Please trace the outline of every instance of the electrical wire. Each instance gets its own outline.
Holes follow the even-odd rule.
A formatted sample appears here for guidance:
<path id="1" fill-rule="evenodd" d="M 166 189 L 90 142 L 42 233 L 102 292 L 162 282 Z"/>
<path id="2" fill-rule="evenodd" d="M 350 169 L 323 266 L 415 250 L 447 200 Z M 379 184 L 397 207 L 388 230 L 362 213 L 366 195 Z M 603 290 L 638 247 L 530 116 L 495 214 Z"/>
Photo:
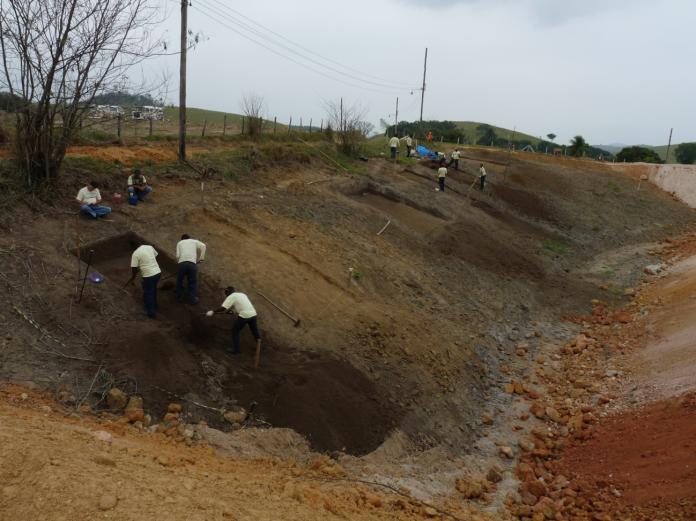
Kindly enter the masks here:
<path id="1" fill-rule="evenodd" d="M 196 2 L 200 5 L 191 7 L 203 15 L 242 37 L 254 43 L 279 56 L 326 78 L 339 82 L 351 87 L 364 90 L 385 94 L 393 94 L 393 91 L 389 91 L 372 88 L 348 82 L 342 79 L 325 73 L 295 59 L 282 53 L 275 49 L 255 39 L 235 28 L 220 20 L 220 17 L 224 17 L 224 14 L 207 5 L 200 7 L 201 1 Z"/>
<path id="2" fill-rule="evenodd" d="M 264 25 L 245 15 L 239 11 L 227 5 L 220 0 L 211 0 L 229 13 L 234 13 L 229 16 L 233 18 L 239 17 L 249 22 L 300 49 L 323 60 L 362 76 L 378 80 L 380 85 L 398 88 L 406 88 L 410 90 L 415 90 L 411 83 L 397 81 L 393 81 L 377 76 L 369 74 L 336 61 L 312 50 L 288 38 Z M 247 24 L 243 25 L 250 30 L 254 30 Z M 340 72 L 332 68 L 330 69 L 336 72 Z M 241 24 L 244 22 L 237 21 Z M 292 52 L 297 52 L 289 49 Z"/>
<path id="3" fill-rule="evenodd" d="M 201 4 L 210 11 L 221 17 L 245 31 L 247 31 L 271 44 L 281 48 L 290 53 L 319 67 L 326 69 L 330 72 L 344 76 L 349 79 L 359 81 L 373 86 L 405 91 L 410 91 L 415 90 L 411 87 L 397 87 L 393 85 L 368 80 L 324 64 L 277 41 L 269 37 L 262 32 L 246 24 L 235 19 L 234 17 L 223 12 L 218 8 L 202 0 L 197 3 Z M 217 2 L 217 0 L 211 0 Z"/>

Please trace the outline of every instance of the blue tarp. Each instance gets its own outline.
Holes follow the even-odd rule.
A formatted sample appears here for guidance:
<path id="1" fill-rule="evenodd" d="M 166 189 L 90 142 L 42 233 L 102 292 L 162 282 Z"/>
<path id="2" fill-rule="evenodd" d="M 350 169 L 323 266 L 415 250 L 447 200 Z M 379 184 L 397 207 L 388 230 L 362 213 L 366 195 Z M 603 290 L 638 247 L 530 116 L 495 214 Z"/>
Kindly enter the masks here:
<path id="1" fill-rule="evenodd" d="M 430 159 L 437 159 L 438 157 L 437 153 L 436 153 L 421 145 L 420 145 L 416 147 L 416 152 L 422 157 L 426 157 Z"/>

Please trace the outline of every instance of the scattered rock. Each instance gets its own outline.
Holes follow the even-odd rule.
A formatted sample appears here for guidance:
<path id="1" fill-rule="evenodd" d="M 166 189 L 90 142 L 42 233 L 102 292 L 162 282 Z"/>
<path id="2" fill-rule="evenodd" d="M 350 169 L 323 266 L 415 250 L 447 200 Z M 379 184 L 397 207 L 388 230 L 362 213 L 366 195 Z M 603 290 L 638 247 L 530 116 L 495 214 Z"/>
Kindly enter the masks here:
<path id="1" fill-rule="evenodd" d="M 238 406 L 232 406 L 230 409 L 226 410 L 223 414 L 224 419 L 228 422 L 232 424 L 240 424 L 244 422 L 247 418 L 248 414 L 246 410 L 242 407 Z"/>
<path id="2" fill-rule="evenodd" d="M 514 457 L 513 449 L 507 446 L 501 446 L 499 449 L 500 453 L 506 457 L 506 458 L 511 459 Z"/>
<path id="3" fill-rule="evenodd" d="M 112 458 L 108 456 L 103 454 L 98 454 L 100 455 L 95 456 L 93 460 L 95 463 L 106 466 L 115 467 L 116 467 L 116 461 Z"/>
<path id="4" fill-rule="evenodd" d="M 168 406 L 168 412 L 171 413 L 178 414 L 182 412 L 183 408 L 181 404 L 175 403 L 170 403 Z"/>
<path id="5" fill-rule="evenodd" d="M 657 275 L 664 270 L 664 264 L 652 264 L 654 265 L 649 265 L 644 268 L 644 273 L 648 274 L 649 275 Z"/>
<path id="6" fill-rule="evenodd" d="M 111 388 L 108 392 L 106 396 L 107 405 L 110 409 L 117 410 L 123 410 L 126 406 L 128 402 L 127 396 L 124 392 L 117 388 Z"/>
<path id="7" fill-rule="evenodd" d="M 423 508 L 423 512 L 426 516 L 431 517 L 435 517 L 439 516 L 439 515 L 438 511 L 433 508 L 428 506 Z"/>
<path id="8" fill-rule="evenodd" d="M 561 416 L 560 414 L 555 408 L 551 407 L 547 407 L 545 410 L 546 415 L 553 421 L 557 423 L 561 423 Z"/>
<path id="9" fill-rule="evenodd" d="M 487 480 L 493 483 L 497 483 L 501 481 L 502 481 L 503 478 L 501 470 L 497 467 L 493 466 L 489 470 L 486 476 Z"/>
<path id="10" fill-rule="evenodd" d="M 109 494 L 105 494 L 99 499 L 98 508 L 103 511 L 111 510 L 117 506 L 118 500 L 116 496 Z"/>
<path id="11" fill-rule="evenodd" d="M 125 411 L 125 415 L 131 423 L 144 420 L 143 399 L 140 397 L 135 396 L 131 396 L 126 406 Z"/>
<path id="12" fill-rule="evenodd" d="M 482 423 L 486 425 L 492 425 L 494 422 L 494 420 L 492 416 L 488 414 L 484 414 L 482 417 Z"/>
<path id="13" fill-rule="evenodd" d="M 527 452 L 531 452 L 535 449 L 535 445 L 531 441 L 522 439 L 518 441 L 518 445 L 523 451 Z"/>
<path id="14" fill-rule="evenodd" d="M 101 431 L 96 431 L 92 432 L 92 435 L 98 440 L 107 443 L 112 443 L 113 439 L 113 437 L 110 433 L 106 431 L 100 430 Z"/>
<path id="15" fill-rule="evenodd" d="M 538 402 L 534 402 L 530 407 L 530 413 L 536 417 L 540 419 L 544 419 L 546 414 L 546 410 L 544 406 L 540 403 Z"/>

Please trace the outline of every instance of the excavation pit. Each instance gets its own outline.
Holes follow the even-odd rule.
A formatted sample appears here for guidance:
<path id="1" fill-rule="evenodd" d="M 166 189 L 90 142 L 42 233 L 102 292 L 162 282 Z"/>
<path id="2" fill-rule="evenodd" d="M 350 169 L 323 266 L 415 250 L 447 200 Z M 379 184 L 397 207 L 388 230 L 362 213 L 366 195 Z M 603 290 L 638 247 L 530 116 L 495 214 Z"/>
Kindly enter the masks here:
<path id="1" fill-rule="evenodd" d="M 143 395 L 146 410 L 157 419 L 164 414 L 169 403 L 179 400 L 170 393 L 186 398 L 187 421 L 194 423 L 203 419 L 211 426 L 224 430 L 233 428 L 218 413 L 192 405 L 192 400 L 221 410 L 237 404 L 252 412 L 246 426 L 267 426 L 291 428 L 305 436 L 312 449 L 325 452 L 340 451 L 361 456 L 379 447 L 401 418 L 401 412 L 385 399 L 370 379 L 347 361 L 321 353 L 287 348 L 284 343 L 264 333 L 264 304 L 259 301 L 259 323 L 264 345 L 259 370 L 253 368 L 254 340 L 248 329 L 241 332 L 242 354 L 234 356 L 225 351 L 231 346 L 232 316 L 219 315 L 209 318 L 204 316 L 205 309 L 218 306 L 224 296 L 220 284 L 204 271 L 199 306 L 177 303 L 172 289 L 159 291 L 159 311 L 157 320 L 142 318 L 114 323 L 109 342 L 99 347 L 99 356 L 106 370 L 118 376 L 117 380 L 131 382 L 128 391 Z M 106 277 L 104 287 L 127 297 L 120 287 L 130 275 L 130 256 L 140 239 L 135 233 L 128 233 L 87 245 L 79 252 L 84 259 L 93 249 L 92 266 Z M 175 272 L 176 262 L 159 246 L 144 240 L 156 248 L 163 278 Z M 143 296 L 137 284 L 126 289 L 139 310 Z"/>

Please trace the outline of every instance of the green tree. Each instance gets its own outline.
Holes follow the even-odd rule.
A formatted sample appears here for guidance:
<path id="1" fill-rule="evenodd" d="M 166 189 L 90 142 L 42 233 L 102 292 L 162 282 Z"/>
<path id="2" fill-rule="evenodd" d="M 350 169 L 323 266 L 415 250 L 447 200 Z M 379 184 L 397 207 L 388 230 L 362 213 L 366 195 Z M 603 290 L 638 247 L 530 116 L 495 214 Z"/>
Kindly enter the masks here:
<path id="1" fill-rule="evenodd" d="M 684 164 L 693 164 L 696 160 L 696 143 L 682 143 L 676 147 L 675 152 L 676 158 L 679 163 Z"/>
<path id="2" fill-rule="evenodd" d="M 557 135 L 553 133 L 550 133 L 545 136 L 549 139 L 552 143 L 557 136 Z"/>
<path id="3" fill-rule="evenodd" d="M 490 125 L 482 124 L 476 127 L 479 134 L 479 138 L 477 141 L 478 145 L 490 146 L 496 142 L 497 136 L 494 129 Z"/>
<path id="4" fill-rule="evenodd" d="M 617 161 L 633 162 L 656 163 L 658 164 L 663 162 L 659 155 L 655 150 L 644 147 L 636 146 L 623 148 L 616 156 Z"/>
<path id="5" fill-rule="evenodd" d="M 576 157 L 583 157 L 589 148 L 589 146 L 585 140 L 582 135 L 577 135 L 570 141 L 571 145 L 567 148 L 570 155 Z"/>

